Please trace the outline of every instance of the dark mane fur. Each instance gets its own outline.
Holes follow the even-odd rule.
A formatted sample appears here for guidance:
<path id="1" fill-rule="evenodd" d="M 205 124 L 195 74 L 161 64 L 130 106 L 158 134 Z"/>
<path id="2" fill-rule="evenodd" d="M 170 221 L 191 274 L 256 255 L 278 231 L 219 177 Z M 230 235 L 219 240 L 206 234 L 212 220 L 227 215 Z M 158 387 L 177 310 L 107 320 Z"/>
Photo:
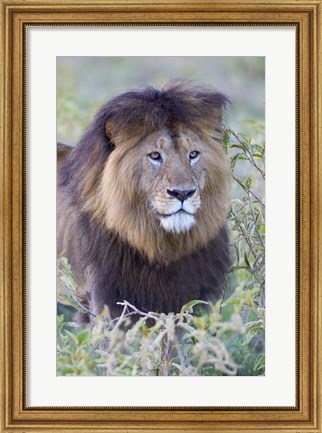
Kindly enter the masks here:
<path id="1" fill-rule="evenodd" d="M 102 231 L 100 227 L 91 220 L 89 215 L 82 214 L 79 224 L 78 235 L 83 236 L 80 242 L 83 246 L 81 257 L 84 269 L 89 266 L 94 277 L 92 284 L 97 290 L 89 295 L 94 305 L 109 305 L 113 316 L 120 315 L 122 308 L 115 304 L 126 300 L 144 311 L 169 312 L 179 312 L 182 306 L 193 299 L 200 299 L 213 301 L 219 298 L 223 293 L 226 280 L 226 273 L 230 264 L 229 243 L 226 229 L 224 226 L 215 239 L 211 240 L 207 246 L 180 260 L 165 266 L 150 262 L 127 243 L 121 240 L 115 233 Z"/>

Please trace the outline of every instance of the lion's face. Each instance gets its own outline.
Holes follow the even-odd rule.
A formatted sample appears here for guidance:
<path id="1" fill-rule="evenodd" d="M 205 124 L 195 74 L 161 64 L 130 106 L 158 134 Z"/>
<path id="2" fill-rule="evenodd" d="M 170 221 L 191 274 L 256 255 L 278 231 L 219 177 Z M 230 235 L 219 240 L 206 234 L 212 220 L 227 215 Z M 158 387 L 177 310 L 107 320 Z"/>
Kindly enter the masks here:
<path id="1" fill-rule="evenodd" d="M 221 143 L 217 143 L 213 138 L 202 136 L 182 126 L 175 134 L 165 129 L 155 132 L 140 140 L 128 149 L 118 145 L 110 156 L 105 169 L 106 180 L 103 184 L 115 186 L 114 199 L 121 203 L 121 207 L 117 206 L 119 213 L 127 201 L 131 202 L 131 207 L 142 223 L 147 218 L 155 226 L 159 226 L 167 233 L 184 233 L 189 231 L 195 226 L 205 223 L 211 227 L 217 227 L 225 216 L 226 208 L 229 173 L 228 162 Z M 106 207 L 111 216 L 116 205 L 115 201 Z M 105 191 L 105 196 L 110 194 Z"/>
<path id="2" fill-rule="evenodd" d="M 230 165 L 223 147 L 223 130 L 222 117 L 227 98 L 223 95 L 208 88 L 191 84 L 169 83 L 160 91 L 150 88 L 140 91 L 131 91 L 114 99 L 101 109 L 84 136 L 79 152 L 86 161 L 87 170 L 79 174 L 75 186 L 79 191 L 84 210 L 101 226 L 107 230 L 118 234 L 122 239 L 151 260 L 166 263 L 180 258 L 205 245 L 216 236 L 225 223 L 229 204 Z M 74 167 L 78 167 L 79 163 L 75 155 Z"/>
<path id="3" fill-rule="evenodd" d="M 173 234 L 173 245 L 171 258 L 179 257 L 198 246 L 203 245 L 216 234 L 225 221 L 229 200 L 230 169 L 227 156 L 224 151 L 220 134 L 196 133 L 182 126 L 175 134 L 165 128 L 138 140 L 133 137 L 128 139 L 126 147 L 121 138 L 107 159 L 99 184 L 99 190 L 87 199 L 87 204 L 96 210 L 95 215 L 98 221 L 102 221 L 108 229 L 118 232 L 123 238 L 140 251 L 144 252 L 151 260 L 158 256 L 162 260 L 168 260 L 169 244 Z"/>
<path id="4" fill-rule="evenodd" d="M 206 162 L 207 154 L 197 135 L 190 131 L 182 130 L 174 136 L 168 131 L 164 130 L 153 134 L 143 140 L 136 149 L 141 160 L 139 187 L 151 217 L 159 220 L 162 228 L 168 232 L 186 232 L 196 224 L 196 215 L 201 206 L 201 195 L 205 185 L 206 175 Z"/>

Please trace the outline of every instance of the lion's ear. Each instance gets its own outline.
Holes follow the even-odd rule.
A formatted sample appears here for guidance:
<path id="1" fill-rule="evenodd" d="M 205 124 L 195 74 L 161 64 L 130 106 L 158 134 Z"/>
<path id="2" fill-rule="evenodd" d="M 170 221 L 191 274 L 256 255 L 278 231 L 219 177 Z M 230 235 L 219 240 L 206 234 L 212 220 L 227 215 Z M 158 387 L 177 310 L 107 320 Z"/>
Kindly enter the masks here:
<path id="1" fill-rule="evenodd" d="M 211 94 L 207 95 L 206 100 L 205 108 L 206 108 L 205 112 L 207 113 L 208 112 L 210 116 L 214 119 L 216 123 L 221 124 L 223 123 L 225 111 L 227 106 L 230 102 L 229 98 L 225 95 L 219 92 L 212 92 Z M 207 107 L 208 103 L 210 106 Z"/>
<path id="2" fill-rule="evenodd" d="M 110 119 L 106 121 L 105 126 L 105 131 L 108 138 L 112 141 L 115 134 L 115 127 L 114 122 Z"/>
<path id="3" fill-rule="evenodd" d="M 125 121 L 121 127 L 112 119 L 108 119 L 105 123 L 105 131 L 106 135 L 113 147 L 117 147 L 124 144 L 128 146 L 132 146 L 139 141 L 139 139 L 143 137 L 145 133 L 144 127 L 139 123 L 135 128 L 131 128 L 130 132 L 126 130 L 127 125 Z"/>
<path id="4" fill-rule="evenodd" d="M 118 145 L 127 139 L 127 136 L 122 129 L 120 129 L 116 122 L 111 119 L 108 119 L 105 123 L 105 132 L 107 137 L 114 146 Z"/>

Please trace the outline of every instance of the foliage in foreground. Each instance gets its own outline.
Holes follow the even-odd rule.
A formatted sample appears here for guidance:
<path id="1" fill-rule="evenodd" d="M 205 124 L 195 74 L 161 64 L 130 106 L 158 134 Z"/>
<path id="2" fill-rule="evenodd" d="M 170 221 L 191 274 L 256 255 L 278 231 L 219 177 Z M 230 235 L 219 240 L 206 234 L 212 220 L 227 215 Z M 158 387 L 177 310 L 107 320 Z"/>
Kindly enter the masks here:
<path id="1" fill-rule="evenodd" d="M 264 336 L 265 250 L 265 205 L 262 198 L 263 183 L 265 178 L 264 169 L 265 148 L 263 137 L 263 129 L 259 124 L 252 123 L 254 143 L 250 137 L 227 129 L 224 140 L 227 152 L 231 158 L 235 191 L 239 189 L 238 198 L 232 200 L 228 223 L 231 236 L 233 263 L 225 296 L 214 305 L 196 300 L 184 305 L 180 313 L 159 314 L 154 312 L 144 313 L 124 300 L 122 315 L 117 319 L 112 319 L 107 308 L 98 317 L 80 302 L 77 292 L 77 287 L 66 258 L 60 257 L 58 261 L 58 278 L 65 291 L 58 293 L 58 299 L 69 303 L 75 310 L 88 313 L 97 323 L 97 327 L 79 328 L 73 321 L 65 321 L 70 312 L 57 316 L 57 375 L 64 375 L 200 375 L 261 375 L 265 373 Z M 137 322 L 131 326 L 131 318 L 134 314 Z"/>

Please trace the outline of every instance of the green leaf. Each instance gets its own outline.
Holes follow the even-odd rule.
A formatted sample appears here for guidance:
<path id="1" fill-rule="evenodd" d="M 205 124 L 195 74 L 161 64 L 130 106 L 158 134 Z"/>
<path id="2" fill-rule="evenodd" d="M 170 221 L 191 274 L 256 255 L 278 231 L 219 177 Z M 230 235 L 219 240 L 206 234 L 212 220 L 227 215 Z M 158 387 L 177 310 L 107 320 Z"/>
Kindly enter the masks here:
<path id="1" fill-rule="evenodd" d="M 246 251 L 244 254 L 244 260 L 247 267 L 248 268 L 250 269 L 251 268 L 248 258 L 246 254 Z"/>
<path id="2" fill-rule="evenodd" d="M 223 141 L 226 146 L 228 144 L 230 140 L 230 136 L 227 130 L 226 130 L 223 137 Z"/>
<path id="3" fill-rule="evenodd" d="M 188 310 L 192 309 L 194 306 L 202 304 L 208 305 L 209 303 L 205 301 L 199 300 L 193 300 L 189 302 L 182 307 L 181 312 L 182 313 L 186 312 Z"/>
<path id="4" fill-rule="evenodd" d="M 252 188 L 253 176 L 249 176 L 246 181 L 245 184 L 245 186 L 249 189 L 251 189 Z"/>
<path id="5" fill-rule="evenodd" d="M 76 336 L 72 333 L 66 330 L 65 332 L 76 345 L 78 345 L 78 340 Z"/>
<path id="6" fill-rule="evenodd" d="M 77 339 L 79 344 L 80 344 L 85 340 L 88 335 L 88 330 L 86 329 L 82 330 L 77 334 Z"/>
<path id="7" fill-rule="evenodd" d="M 229 299 L 225 301 L 222 305 L 224 306 L 231 305 L 236 304 L 234 305 L 239 305 L 241 303 L 241 299 L 239 298 L 229 298 Z"/>
<path id="8" fill-rule="evenodd" d="M 66 366 L 60 366 L 59 368 L 60 372 L 59 370 L 60 375 L 68 375 L 73 374 L 74 371 L 72 367 Z"/>
<path id="9" fill-rule="evenodd" d="M 238 148 L 242 150 L 245 150 L 245 146 L 244 146 L 240 144 L 235 143 L 231 145 L 230 144 L 230 148 Z"/>
<path id="10" fill-rule="evenodd" d="M 259 233 L 264 234 L 265 234 L 265 224 L 260 223 L 260 224 L 257 225 L 257 230 L 258 228 Z"/>

